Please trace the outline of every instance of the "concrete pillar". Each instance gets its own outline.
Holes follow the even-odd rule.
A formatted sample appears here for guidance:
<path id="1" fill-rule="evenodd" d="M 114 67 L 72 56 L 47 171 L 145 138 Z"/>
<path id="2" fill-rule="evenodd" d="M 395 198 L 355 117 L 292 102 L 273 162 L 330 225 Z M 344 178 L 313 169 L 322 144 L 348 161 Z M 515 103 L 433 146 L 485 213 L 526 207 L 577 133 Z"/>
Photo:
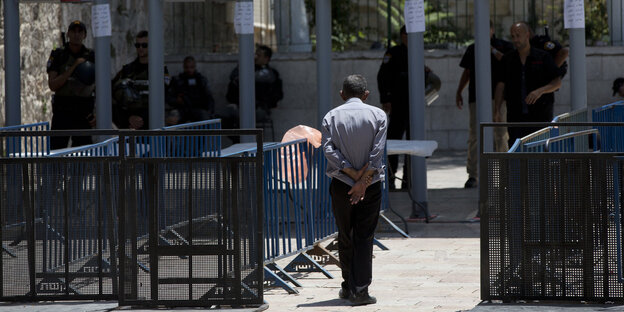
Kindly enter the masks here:
<path id="1" fill-rule="evenodd" d="M 410 138 L 413 140 L 426 140 L 425 123 L 425 84 L 424 69 L 425 65 L 424 60 L 424 32 L 417 32 L 415 33 L 408 33 L 408 46 L 409 106 Z M 424 157 L 411 156 L 411 170 L 410 174 L 411 188 L 410 190 L 412 199 L 416 202 L 417 207 L 413 207 L 412 218 L 418 215 L 422 216 L 422 213 L 428 213 L 426 163 Z"/>
<path id="2" fill-rule="evenodd" d="M 164 44 L 163 21 L 163 0 L 149 0 L 149 43 L 148 47 L 149 59 L 149 127 L 151 129 L 163 128 L 164 124 L 165 95 L 164 84 Z"/>
<path id="3" fill-rule="evenodd" d="M 256 128 L 255 109 L 255 89 L 254 40 L 254 34 L 238 34 L 239 40 L 239 107 L 240 129 L 247 129 Z M 242 137 L 240 142 L 255 142 L 255 138 L 251 137 Z M 250 0 L 242 0 L 238 2 L 253 2 Z"/>
<path id="4" fill-rule="evenodd" d="M 332 48 L 331 33 L 331 0 L 316 0 L 316 24 L 317 44 L 316 48 L 317 60 L 317 79 L 318 113 L 317 124 L 320 128 L 324 115 L 331 110 L 332 97 L 334 96 L 331 91 L 332 78 L 331 67 L 331 54 Z"/>
<path id="5" fill-rule="evenodd" d="M 492 98 L 491 75 L 491 62 L 489 15 L 489 0 L 475 0 L 475 68 L 480 69 L 476 71 L 476 106 L 479 123 L 492 121 Z M 487 152 L 493 151 L 493 128 L 486 128 L 484 134 L 484 142 L 479 142 L 481 136 L 477 135 L 478 143 L 478 150 L 480 151 L 480 144 L 483 144 L 483 150 Z"/>
<path id="6" fill-rule="evenodd" d="M 4 0 L 4 53 L 5 75 L 5 126 L 21 125 L 21 88 L 20 67 L 21 63 L 20 52 L 20 38 L 19 5 L 18 0 Z"/>
<path id="7" fill-rule="evenodd" d="M 576 110 L 584 108 L 587 108 L 587 76 L 586 71 L 585 30 L 584 28 L 575 28 L 573 29 L 569 29 L 570 41 L 570 50 L 569 54 L 570 64 L 570 85 L 572 110 Z"/>
<path id="8" fill-rule="evenodd" d="M 97 129 L 112 129 L 112 117 L 111 94 L 111 52 L 110 48 L 111 42 L 111 36 L 102 36 L 100 37 L 95 37 L 95 55 L 96 77 L 96 109 Z M 105 4 L 110 5 L 110 0 L 96 0 L 94 4 L 99 5 Z"/>
<path id="9" fill-rule="evenodd" d="M 304 0 L 280 0 L 276 2 L 276 8 L 275 12 L 278 37 L 278 50 L 281 52 L 309 52 L 312 50 L 309 33 L 309 27 L 306 12 Z"/>

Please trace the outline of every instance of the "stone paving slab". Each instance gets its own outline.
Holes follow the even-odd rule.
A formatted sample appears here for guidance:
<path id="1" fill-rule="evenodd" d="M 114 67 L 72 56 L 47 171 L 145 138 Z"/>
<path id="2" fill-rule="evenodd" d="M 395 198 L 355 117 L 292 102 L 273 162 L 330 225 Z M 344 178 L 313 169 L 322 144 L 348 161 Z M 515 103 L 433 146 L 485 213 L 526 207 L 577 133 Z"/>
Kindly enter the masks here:
<path id="1" fill-rule="evenodd" d="M 335 266 L 326 267 L 337 278 L 329 280 L 319 273 L 303 274 L 299 281 L 302 285 L 298 295 L 289 295 L 277 288 L 265 291 L 265 300 L 270 303 L 268 311 L 312 311 L 316 312 L 345 311 L 405 311 L 455 311 L 471 309 L 479 303 L 479 240 L 472 238 L 413 238 L 407 239 L 389 238 L 380 240 L 391 250 L 383 252 L 375 247 L 373 265 L 373 280 L 370 290 L 371 295 L 377 296 L 378 304 L 351 308 L 348 301 L 339 299 L 337 295 L 340 288 L 340 270 Z M 288 258 L 277 262 L 282 265 L 288 264 Z M 458 279 L 452 279 L 455 274 Z"/>

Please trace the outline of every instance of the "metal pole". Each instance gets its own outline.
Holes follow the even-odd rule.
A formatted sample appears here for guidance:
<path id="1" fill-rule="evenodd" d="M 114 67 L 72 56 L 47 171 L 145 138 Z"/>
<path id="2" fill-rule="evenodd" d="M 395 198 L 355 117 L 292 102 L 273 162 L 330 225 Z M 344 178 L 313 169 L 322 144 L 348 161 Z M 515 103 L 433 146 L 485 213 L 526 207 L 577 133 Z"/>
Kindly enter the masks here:
<path id="1" fill-rule="evenodd" d="M 150 129 L 162 128 L 164 125 L 165 94 L 164 85 L 164 45 L 163 22 L 163 4 L 162 0 L 149 0 L 149 46 L 148 44 L 149 63 L 148 67 L 149 73 L 149 125 Z"/>
<path id="2" fill-rule="evenodd" d="M 480 69 L 476 71 L 476 106 L 479 123 L 492 121 L 492 98 L 491 75 L 491 65 L 489 29 L 489 0 L 475 0 L 475 68 Z M 483 143 L 484 151 L 493 151 L 493 128 L 486 128 L 484 135 L 484 142 L 480 142 L 478 137 L 477 150 L 480 150 L 479 146 Z"/>
<path id="3" fill-rule="evenodd" d="M 316 48 L 317 56 L 317 78 L 318 114 L 317 125 L 320 126 L 325 115 L 331 108 L 332 99 L 331 88 L 332 79 L 331 68 L 331 53 L 332 49 L 331 34 L 331 0 L 316 0 L 316 26 L 317 44 Z"/>
<path id="4" fill-rule="evenodd" d="M 569 29 L 570 41 L 570 52 L 569 56 L 570 60 L 570 82 L 572 111 L 587 107 L 587 83 L 586 79 L 587 77 L 586 73 L 585 30 L 584 28 L 575 28 L 573 29 Z"/>
<path id="5" fill-rule="evenodd" d="M 95 55 L 96 77 L 96 111 L 97 129 L 112 129 L 112 118 L 111 95 L 111 64 L 110 49 L 111 37 L 108 36 L 95 37 Z M 110 5 L 110 0 L 96 0 L 95 5 Z"/>
<path id="6" fill-rule="evenodd" d="M 247 129 L 256 128 L 255 109 L 255 76 L 254 53 L 254 34 L 238 34 L 239 38 L 239 81 L 240 85 L 239 92 L 240 105 L 239 107 L 240 111 L 239 116 L 241 129 Z M 243 136 L 241 138 L 241 142 L 255 142 L 254 137 Z M 238 2 L 253 2 L 250 0 L 244 0 Z"/>
<path id="7" fill-rule="evenodd" d="M 21 100 L 20 55 L 20 40 L 19 5 L 18 0 L 4 0 L 4 37 L 5 67 L 5 126 L 21 125 L 21 108 L 20 104 Z"/>
<path id="8" fill-rule="evenodd" d="M 409 104 L 410 136 L 410 140 L 425 140 L 426 137 L 424 115 L 425 117 L 425 106 L 424 102 L 425 94 L 425 81 L 424 70 L 425 66 L 424 59 L 424 32 L 417 32 L 415 33 L 408 33 L 408 50 Z M 427 215 L 427 183 L 425 158 L 421 157 L 411 156 L 411 187 L 410 191 L 413 199 Z M 411 216 L 415 217 L 415 211 L 413 211 Z"/>

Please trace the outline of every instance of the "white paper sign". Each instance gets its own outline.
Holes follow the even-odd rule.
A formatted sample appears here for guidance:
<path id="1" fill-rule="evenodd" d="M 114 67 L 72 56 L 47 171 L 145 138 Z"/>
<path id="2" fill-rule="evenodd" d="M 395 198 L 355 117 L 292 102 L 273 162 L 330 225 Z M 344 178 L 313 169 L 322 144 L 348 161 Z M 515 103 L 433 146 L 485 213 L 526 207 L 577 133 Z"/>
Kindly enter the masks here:
<path id="1" fill-rule="evenodd" d="M 254 24 L 253 1 L 247 1 L 245 2 L 236 2 L 235 7 L 235 13 L 234 20 L 235 32 L 238 34 L 254 34 Z"/>
<path id="2" fill-rule="evenodd" d="M 100 4 L 92 6 L 92 29 L 94 37 L 100 37 L 111 36 L 111 27 L 110 8 L 109 4 Z"/>
<path id="3" fill-rule="evenodd" d="M 424 0 L 406 0 L 404 8 L 404 15 L 406 27 L 406 31 L 409 33 L 420 32 L 425 32 L 425 15 Z"/>
<path id="4" fill-rule="evenodd" d="M 585 23 L 584 0 L 564 0 L 564 25 L 565 29 L 578 28 L 585 28 Z"/>

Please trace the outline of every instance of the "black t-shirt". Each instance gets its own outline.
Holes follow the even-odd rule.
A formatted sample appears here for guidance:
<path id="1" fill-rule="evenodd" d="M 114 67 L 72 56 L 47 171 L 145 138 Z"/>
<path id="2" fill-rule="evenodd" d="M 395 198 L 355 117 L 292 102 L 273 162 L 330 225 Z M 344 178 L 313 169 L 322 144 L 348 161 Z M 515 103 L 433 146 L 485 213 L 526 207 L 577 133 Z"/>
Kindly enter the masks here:
<path id="1" fill-rule="evenodd" d="M 541 35 L 536 35 L 530 39 L 530 43 L 532 47 L 542 50 L 550 54 L 554 61 L 555 60 L 559 51 L 563 48 L 561 44 L 555 40 L 551 40 L 549 36 Z M 559 69 L 561 77 L 562 77 L 567 73 L 567 69 L 568 65 L 565 61 Z"/>
<path id="2" fill-rule="evenodd" d="M 476 77 L 474 44 L 472 44 L 466 49 L 459 66 L 470 71 L 469 94 L 469 102 L 476 102 Z M 491 46 L 497 50 L 504 54 L 514 49 L 513 46 L 510 42 L 496 38 L 491 38 Z M 496 72 L 501 63 L 492 53 L 491 55 L 491 68 L 492 76 Z M 492 84 L 492 98 L 494 97 L 496 82 L 493 76 L 491 80 Z"/>
<path id="3" fill-rule="evenodd" d="M 526 60 L 525 65 L 522 65 L 518 51 L 514 50 L 505 54 L 497 71 L 495 76 L 497 82 L 503 82 L 505 85 L 505 99 L 507 103 L 507 121 L 532 121 L 536 122 L 547 121 L 551 121 L 553 113 L 554 93 L 549 93 L 543 94 L 533 105 L 523 105 L 524 99 L 523 94 L 529 94 L 530 92 L 546 85 L 559 76 L 559 71 L 552 58 L 547 52 L 535 48 L 531 48 L 530 53 Z M 524 75 L 524 82 L 522 79 Z"/>

